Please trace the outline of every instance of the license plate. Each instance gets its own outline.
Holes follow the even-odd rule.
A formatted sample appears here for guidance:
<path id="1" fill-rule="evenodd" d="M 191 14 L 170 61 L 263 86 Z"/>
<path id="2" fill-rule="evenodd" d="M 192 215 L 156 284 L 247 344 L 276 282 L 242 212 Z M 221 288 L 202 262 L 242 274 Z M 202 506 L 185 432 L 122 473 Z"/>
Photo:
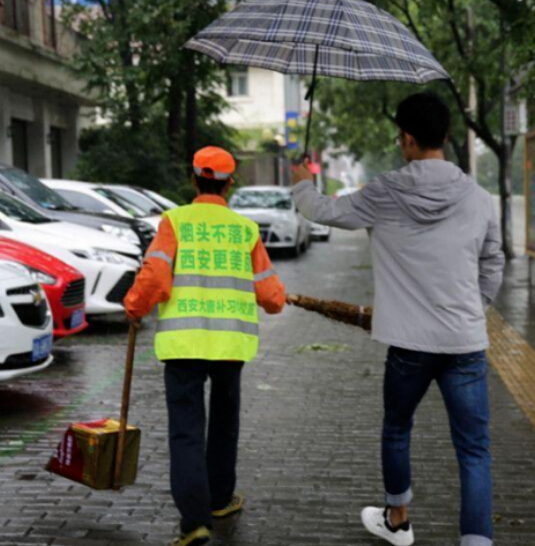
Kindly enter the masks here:
<path id="1" fill-rule="evenodd" d="M 84 310 L 82 309 L 78 309 L 73 312 L 71 316 L 70 324 L 71 328 L 72 329 L 76 328 L 82 325 L 84 321 Z"/>
<path id="2" fill-rule="evenodd" d="M 47 334 L 49 335 L 42 336 L 33 340 L 32 357 L 33 362 L 45 359 L 50 353 L 52 349 L 52 334 Z"/>

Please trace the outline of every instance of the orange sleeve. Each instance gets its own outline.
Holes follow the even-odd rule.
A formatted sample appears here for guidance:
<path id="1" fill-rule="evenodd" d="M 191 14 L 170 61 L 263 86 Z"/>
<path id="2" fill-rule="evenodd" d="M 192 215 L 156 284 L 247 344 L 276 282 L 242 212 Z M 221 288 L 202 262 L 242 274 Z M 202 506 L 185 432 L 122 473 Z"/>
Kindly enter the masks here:
<path id="1" fill-rule="evenodd" d="M 127 313 L 131 318 L 140 319 L 149 313 L 156 304 L 167 301 L 170 297 L 173 284 L 173 277 L 174 263 L 177 252 L 178 244 L 173 228 L 169 219 L 165 217 L 161 222 L 156 236 L 147 250 L 142 266 L 133 285 L 124 299 L 124 305 Z"/>
<path id="2" fill-rule="evenodd" d="M 283 310 L 285 303 L 285 288 L 275 271 L 265 248 L 260 238 L 252 251 L 252 259 L 257 303 L 269 314 L 275 314 L 279 313 Z"/>

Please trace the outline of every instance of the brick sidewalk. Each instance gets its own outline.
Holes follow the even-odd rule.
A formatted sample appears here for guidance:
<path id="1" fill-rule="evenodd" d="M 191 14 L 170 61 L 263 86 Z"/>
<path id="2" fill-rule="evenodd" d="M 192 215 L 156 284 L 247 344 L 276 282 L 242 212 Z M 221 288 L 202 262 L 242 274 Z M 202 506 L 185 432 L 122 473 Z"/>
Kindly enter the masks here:
<path id="1" fill-rule="evenodd" d="M 379 455 L 382 373 L 385 348 L 371 341 L 366 334 L 293 308 L 278 317 L 262 317 L 262 342 L 258 359 L 244 370 L 242 422 L 238 488 L 247 495 L 247 508 L 237 522 L 229 523 L 229 546 L 332 545 L 380 546 L 381 542 L 369 537 L 361 528 L 359 514 L 364 504 L 383 501 Z M 94 333 L 70 340 L 59 353 L 58 363 L 38 377 L 28 377 L 9 386 L 0 386 L 0 416 L 10 409 L 0 425 L 0 452 L 14 454 L 0 458 L 0 544 L 37 544 L 59 546 L 165 545 L 177 531 L 178 517 L 169 493 L 166 418 L 161 367 L 151 358 L 152 325 L 143 330 L 136 363 L 130 420 L 142 428 L 142 447 L 137 484 L 118 493 L 97 492 L 48 474 L 41 470 L 67 422 L 118 413 L 125 328 L 120 322 L 107 321 L 96 325 Z M 535 431 L 493 370 L 489 377 L 493 418 L 492 428 L 495 486 L 496 544 L 506 546 L 533 546 L 535 542 Z M 459 497 L 457 467 L 447 425 L 446 414 L 437 388 L 433 386 L 418 412 L 413 435 L 414 500 L 411 517 L 415 525 L 417 544 L 424 546 L 456 546 Z M 372 283 L 367 235 L 335 232 L 332 243 L 315 245 L 300 261 L 278 261 L 277 266 L 290 291 L 366 304 L 372 301 Z M 313 343 L 342 346 L 340 352 L 296 350 Z M 7 399 L 27 405 L 25 412 L 11 409 Z"/>

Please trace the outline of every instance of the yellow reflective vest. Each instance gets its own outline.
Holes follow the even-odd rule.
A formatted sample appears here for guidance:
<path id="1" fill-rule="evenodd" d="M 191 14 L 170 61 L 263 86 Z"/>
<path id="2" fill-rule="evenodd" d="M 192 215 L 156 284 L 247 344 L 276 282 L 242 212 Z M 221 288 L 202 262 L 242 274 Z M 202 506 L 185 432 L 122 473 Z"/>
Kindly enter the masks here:
<path id="1" fill-rule="evenodd" d="M 194 203 L 163 213 L 172 223 L 178 244 L 177 254 L 174 261 L 174 280 L 170 299 L 159 306 L 159 317 L 155 342 L 156 355 L 159 360 L 190 359 L 249 361 L 255 357 L 258 349 L 258 319 L 251 254 L 260 237 L 257 224 L 220 205 L 201 203 Z"/>

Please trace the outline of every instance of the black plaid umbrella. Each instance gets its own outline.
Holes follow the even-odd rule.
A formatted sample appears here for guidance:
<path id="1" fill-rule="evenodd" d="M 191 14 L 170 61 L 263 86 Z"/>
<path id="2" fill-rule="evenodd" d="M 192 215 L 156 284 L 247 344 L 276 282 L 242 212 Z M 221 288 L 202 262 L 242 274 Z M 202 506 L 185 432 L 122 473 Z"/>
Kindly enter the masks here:
<path id="1" fill-rule="evenodd" d="M 205 28 L 187 43 L 185 47 L 208 55 L 221 63 L 259 67 L 288 74 L 313 75 L 313 80 L 307 96 L 310 101 L 310 113 L 308 121 L 305 152 L 308 148 L 313 98 L 317 75 L 339 77 L 357 80 L 383 80 L 422 84 L 437 79 L 449 79 L 448 73 L 425 47 L 415 38 L 403 24 L 390 14 L 363 0 L 247 0 Z"/>

